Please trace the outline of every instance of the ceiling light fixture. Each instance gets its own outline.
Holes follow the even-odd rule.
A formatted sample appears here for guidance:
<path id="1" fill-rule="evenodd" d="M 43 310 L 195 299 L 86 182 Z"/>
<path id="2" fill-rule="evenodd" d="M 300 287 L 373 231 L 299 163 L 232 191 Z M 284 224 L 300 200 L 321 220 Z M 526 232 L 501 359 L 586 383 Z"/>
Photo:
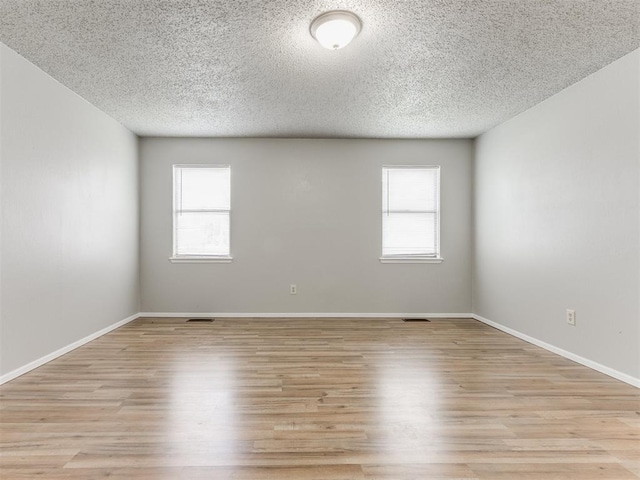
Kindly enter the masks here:
<path id="1" fill-rule="evenodd" d="M 348 11 L 336 10 L 323 13 L 314 19 L 311 24 L 310 30 L 311 34 L 323 47 L 333 50 L 341 49 L 350 43 L 358 34 L 362 28 L 362 24 L 358 16 Z"/>

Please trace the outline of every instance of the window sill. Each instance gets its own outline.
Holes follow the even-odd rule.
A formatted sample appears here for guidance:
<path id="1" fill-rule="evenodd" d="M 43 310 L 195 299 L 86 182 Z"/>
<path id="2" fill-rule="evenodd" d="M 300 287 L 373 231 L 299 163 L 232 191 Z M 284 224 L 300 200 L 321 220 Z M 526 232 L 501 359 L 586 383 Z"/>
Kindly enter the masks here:
<path id="1" fill-rule="evenodd" d="M 231 263 L 233 259 L 231 256 L 173 256 L 168 259 L 172 263 Z"/>
<path id="2" fill-rule="evenodd" d="M 380 260 L 381 263 L 417 263 L 415 264 L 424 263 L 442 263 L 444 259 L 440 257 L 430 257 L 408 256 L 396 256 L 392 257 L 381 257 Z"/>

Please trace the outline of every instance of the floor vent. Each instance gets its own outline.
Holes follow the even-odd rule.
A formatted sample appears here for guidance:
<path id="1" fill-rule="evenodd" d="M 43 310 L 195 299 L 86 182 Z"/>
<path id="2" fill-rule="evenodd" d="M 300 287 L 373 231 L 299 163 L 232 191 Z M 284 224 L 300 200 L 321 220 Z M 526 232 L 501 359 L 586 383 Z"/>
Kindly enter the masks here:
<path id="1" fill-rule="evenodd" d="M 426 318 L 402 318 L 403 322 L 430 322 L 430 320 Z"/>
<path id="2" fill-rule="evenodd" d="M 214 321 L 214 319 L 212 318 L 192 318 L 187 320 L 187 323 L 210 323 Z"/>

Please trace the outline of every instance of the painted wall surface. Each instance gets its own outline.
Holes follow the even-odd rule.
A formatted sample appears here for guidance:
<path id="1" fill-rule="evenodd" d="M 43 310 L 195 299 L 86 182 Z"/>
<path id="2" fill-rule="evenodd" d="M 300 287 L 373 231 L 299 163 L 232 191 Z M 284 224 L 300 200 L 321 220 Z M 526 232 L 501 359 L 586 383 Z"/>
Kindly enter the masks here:
<path id="1" fill-rule="evenodd" d="M 117 122 L 88 103 L 4 45 L 0 44 L 1 64 L 0 76 L 1 200 L 1 331 L 0 374 L 9 372 L 136 313 L 139 307 L 138 246 L 138 192 L 137 137 Z"/>
<path id="2" fill-rule="evenodd" d="M 142 312 L 342 313 L 409 313 L 468 312 L 471 305 L 470 277 L 471 171 L 472 142 L 468 140 L 439 140 L 433 141 L 269 139 L 197 139 L 145 138 L 141 141 L 141 246 Z M 168 260 L 172 252 L 172 165 L 176 163 L 230 164 L 232 171 L 231 255 L 235 258 L 231 264 L 172 264 Z M 441 248 L 444 262 L 440 264 L 381 264 L 381 167 L 385 165 L 441 164 Z M 298 295 L 289 295 L 289 284 L 297 284 Z"/>
<path id="3" fill-rule="evenodd" d="M 640 51 L 636 50 L 542 103 L 480 136 L 476 144 L 474 216 L 475 232 L 473 295 L 474 312 L 488 319 L 637 378 L 640 374 L 640 247 L 639 169 L 640 157 L 639 86 Z M 577 326 L 569 326 L 565 320 L 565 309 L 576 309 Z"/>

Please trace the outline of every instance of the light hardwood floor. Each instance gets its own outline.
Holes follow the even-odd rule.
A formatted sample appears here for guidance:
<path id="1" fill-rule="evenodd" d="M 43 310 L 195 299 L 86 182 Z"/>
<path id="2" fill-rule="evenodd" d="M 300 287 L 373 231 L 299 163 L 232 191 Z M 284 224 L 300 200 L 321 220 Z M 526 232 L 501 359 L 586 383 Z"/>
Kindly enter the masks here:
<path id="1" fill-rule="evenodd" d="M 315 479 L 518 479 L 640 479 L 640 392 L 639 390 L 469 319 L 441 319 L 426 323 L 404 323 L 397 319 L 218 319 L 212 324 L 189 324 L 177 319 L 139 319 L 7 384 L 0 388 L 0 478 L 113 479 Z"/>

